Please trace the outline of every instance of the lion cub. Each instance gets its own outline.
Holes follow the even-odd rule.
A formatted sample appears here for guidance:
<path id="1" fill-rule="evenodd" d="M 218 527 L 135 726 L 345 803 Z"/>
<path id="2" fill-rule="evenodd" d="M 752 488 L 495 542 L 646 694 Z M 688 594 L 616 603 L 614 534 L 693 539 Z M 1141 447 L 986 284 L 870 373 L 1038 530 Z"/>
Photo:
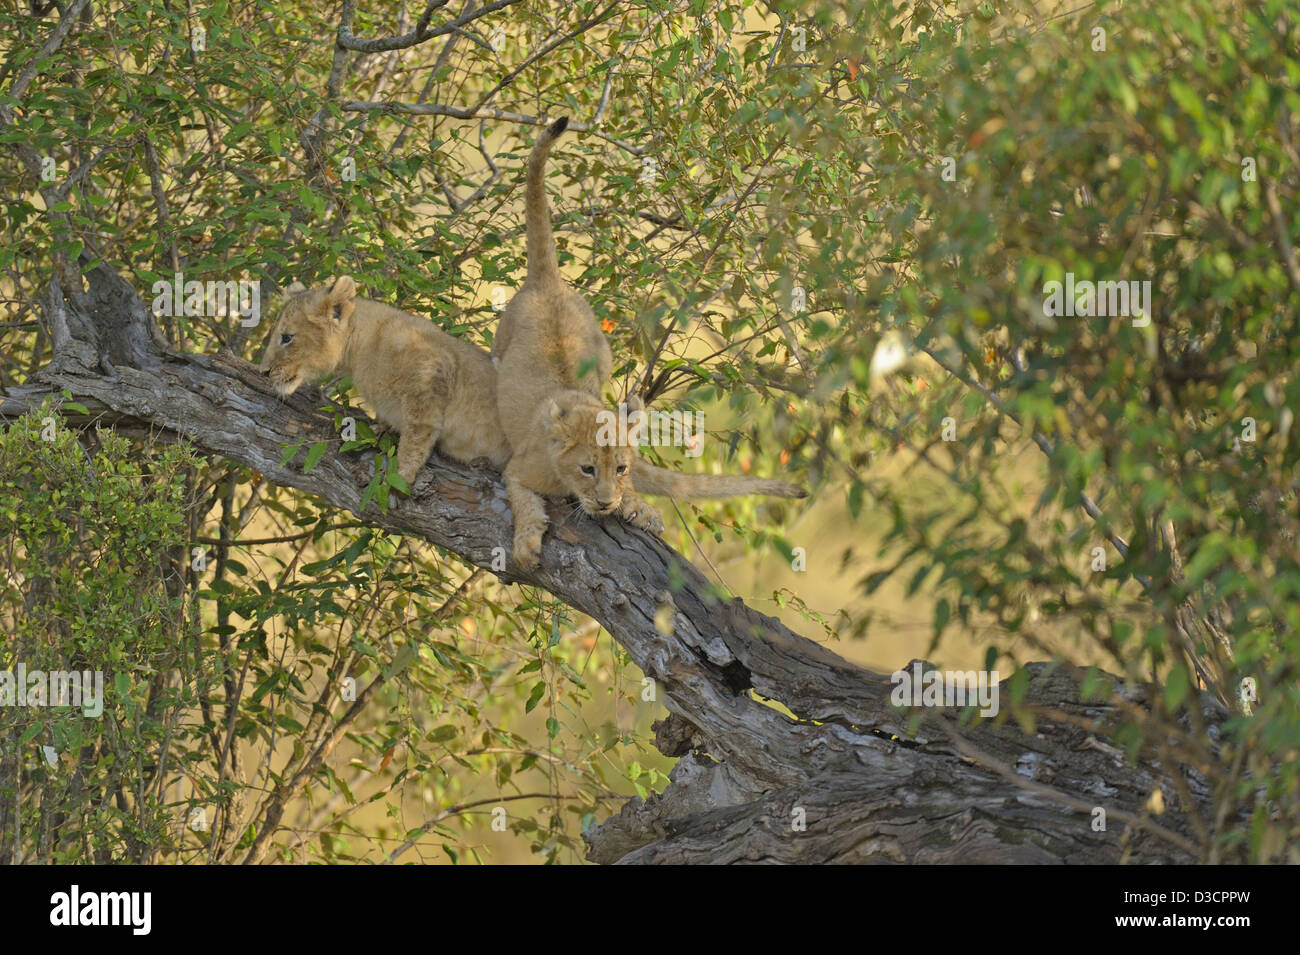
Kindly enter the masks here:
<path id="1" fill-rule="evenodd" d="M 609 414 L 600 397 L 612 368 L 612 354 L 592 310 L 578 293 L 566 285 L 560 273 L 544 187 L 544 165 L 551 146 L 568 126 L 564 117 L 544 130 L 529 156 L 526 180 L 527 275 L 524 284 L 502 312 L 492 356 L 497 365 L 499 419 L 513 453 L 503 475 L 514 518 L 513 558 L 524 570 L 536 567 L 548 521 L 541 495 L 576 499 L 582 511 L 595 516 L 616 515 L 657 535 L 665 529 L 660 515 L 637 495 L 637 491 L 685 497 L 719 497 L 755 493 L 789 497 L 805 497 L 804 490 L 784 482 L 757 478 L 678 474 L 640 460 L 635 443 L 611 443 L 601 417 Z"/>
<path id="2" fill-rule="evenodd" d="M 410 488 L 435 445 L 444 455 L 466 463 L 483 458 L 500 470 L 511 455 L 497 420 L 496 377 L 490 357 L 479 348 L 446 334 L 432 322 L 380 303 L 357 297 L 353 278 L 344 275 L 329 285 L 306 289 L 297 282 L 289 288 L 261 366 L 279 392 L 287 397 L 304 383 L 337 374 L 350 374 L 360 396 L 381 424 L 399 431 L 398 472 Z"/>

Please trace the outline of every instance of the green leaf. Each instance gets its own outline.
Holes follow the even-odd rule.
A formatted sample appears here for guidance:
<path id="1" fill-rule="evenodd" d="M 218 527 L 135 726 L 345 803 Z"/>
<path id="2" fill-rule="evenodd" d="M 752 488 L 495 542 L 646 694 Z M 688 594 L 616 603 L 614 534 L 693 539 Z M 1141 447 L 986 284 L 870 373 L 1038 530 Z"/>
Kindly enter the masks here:
<path id="1" fill-rule="evenodd" d="M 386 674 L 390 679 L 403 671 L 417 658 L 418 652 L 415 643 L 408 642 L 403 644 L 396 652 Z"/>
<path id="2" fill-rule="evenodd" d="M 30 742 L 38 736 L 44 728 L 44 722 L 38 721 L 27 728 L 22 734 L 19 739 L 19 745 L 24 745 Z"/>
<path id="3" fill-rule="evenodd" d="M 1190 688 L 1190 677 L 1187 669 L 1179 663 L 1171 668 L 1164 687 L 1164 699 L 1166 710 L 1171 714 L 1175 713 L 1186 698 Z"/>
<path id="4" fill-rule="evenodd" d="M 320 441 L 313 444 L 309 450 L 303 468 L 303 473 L 308 473 L 317 465 L 329 447 L 329 442 L 325 441 Z"/>
<path id="5" fill-rule="evenodd" d="M 863 502 L 864 487 L 862 483 L 854 481 L 849 488 L 848 502 L 848 506 L 851 516 L 857 518 L 860 514 Z"/>
<path id="6" fill-rule="evenodd" d="M 950 617 L 951 610 L 949 602 L 946 598 L 941 598 L 936 603 L 934 613 L 934 629 L 936 634 L 941 633 L 946 625 Z"/>

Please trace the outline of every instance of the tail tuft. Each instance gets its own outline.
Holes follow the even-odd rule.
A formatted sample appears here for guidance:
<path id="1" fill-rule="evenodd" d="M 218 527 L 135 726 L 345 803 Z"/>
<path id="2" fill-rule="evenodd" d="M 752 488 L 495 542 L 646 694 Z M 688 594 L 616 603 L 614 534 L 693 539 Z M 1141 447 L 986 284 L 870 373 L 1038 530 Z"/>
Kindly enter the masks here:
<path id="1" fill-rule="evenodd" d="M 558 119 L 549 125 L 547 132 L 550 138 L 554 138 L 559 136 L 567 129 L 569 121 L 569 117 L 565 116 Z"/>

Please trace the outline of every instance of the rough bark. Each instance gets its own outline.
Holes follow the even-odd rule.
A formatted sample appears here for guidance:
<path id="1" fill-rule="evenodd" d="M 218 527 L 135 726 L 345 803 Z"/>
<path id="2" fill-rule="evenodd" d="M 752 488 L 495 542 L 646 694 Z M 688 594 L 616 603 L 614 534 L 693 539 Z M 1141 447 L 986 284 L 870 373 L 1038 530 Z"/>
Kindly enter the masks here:
<path id="1" fill-rule="evenodd" d="M 1177 767 L 1198 807 L 1179 806 L 1165 766 L 1129 763 L 1094 731 L 1118 717 L 1112 706 L 1080 703 L 1076 673 L 1046 665 L 1033 666 L 1028 697 L 1074 719 L 1039 719 L 1031 736 L 1012 723 L 963 726 L 951 710 L 900 710 L 891 705 L 889 678 L 863 670 L 737 600 L 723 599 L 695 568 L 661 541 L 616 521 L 581 520 L 557 506 L 536 573 L 507 566 L 507 578 L 539 585 L 604 625 L 651 678 L 670 717 L 658 726 L 658 746 L 679 760 L 663 795 L 627 803 L 620 813 L 584 834 L 596 862 L 1187 862 L 1198 858 L 1186 810 L 1207 814 L 1206 784 L 1196 773 Z M 282 447 L 296 442 L 341 441 L 311 393 L 280 400 L 253 366 L 233 356 L 166 353 L 143 304 L 122 279 L 102 266 L 88 275 L 89 291 L 68 296 L 61 348 L 35 381 L 2 397 L 0 415 L 15 417 L 65 388 L 103 424 L 178 437 L 356 514 L 373 466 L 368 454 L 327 454 L 310 473 L 280 463 Z M 499 476 L 433 457 L 406 499 L 394 497 L 386 514 L 373 504 L 358 516 L 381 528 L 421 537 L 488 569 L 496 547 L 510 553 L 510 512 Z M 1158 786 L 1168 808 L 1156 818 L 1142 808 Z M 1107 810 L 1108 832 L 1092 831 L 1092 807 Z M 658 608 L 668 607 L 669 633 L 655 626 Z M 1222 719 L 1208 702 L 1206 719 Z"/>

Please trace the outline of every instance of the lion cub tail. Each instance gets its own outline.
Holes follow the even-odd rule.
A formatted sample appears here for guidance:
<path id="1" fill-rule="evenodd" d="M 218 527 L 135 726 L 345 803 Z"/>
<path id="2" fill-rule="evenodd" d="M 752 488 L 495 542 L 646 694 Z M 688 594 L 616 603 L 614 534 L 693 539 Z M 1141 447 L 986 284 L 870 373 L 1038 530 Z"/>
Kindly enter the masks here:
<path id="1" fill-rule="evenodd" d="M 744 476 L 687 474 L 656 467 L 642 460 L 633 463 L 633 486 L 638 493 L 689 499 L 716 498 L 756 494 L 775 497 L 802 498 L 807 496 L 807 490 L 779 480 Z"/>
<path id="2" fill-rule="evenodd" d="M 566 129 L 569 121 L 568 117 L 561 117 L 546 128 L 538 138 L 528 159 L 526 181 L 527 282 L 535 282 L 559 278 L 558 261 L 544 184 L 545 163 L 552 145 Z"/>

